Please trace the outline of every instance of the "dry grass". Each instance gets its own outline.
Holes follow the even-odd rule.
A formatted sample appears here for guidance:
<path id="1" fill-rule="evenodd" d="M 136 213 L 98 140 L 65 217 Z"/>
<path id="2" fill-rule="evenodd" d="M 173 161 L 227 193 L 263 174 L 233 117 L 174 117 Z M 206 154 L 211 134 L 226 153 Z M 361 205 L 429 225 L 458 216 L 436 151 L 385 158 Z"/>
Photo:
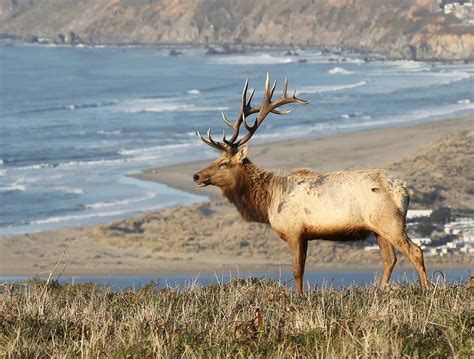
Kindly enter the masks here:
<path id="1" fill-rule="evenodd" d="M 0 295 L 0 355 L 8 357 L 100 357 L 236 357 L 406 357 L 467 357 L 472 355 L 474 315 L 472 309 L 473 286 L 468 283 L 461 285 L 439 284 L 425 291 L 414 285 L 400 286 L 380 293 L 375 287 L 364 288 L 350 287 L 342 290 L 319 288 L 299 297 L 279 283 L 269 280 L 248 279 L 204 287 L 190 286 L 183 290 L 156 290 L 150 285 L 140 289 L 115 292 L 108 288 L 91 285 L 59 285 L 54 281 L 45 286 L 45 282 L 32 281 L 14 289 L 10 287 Z"/>

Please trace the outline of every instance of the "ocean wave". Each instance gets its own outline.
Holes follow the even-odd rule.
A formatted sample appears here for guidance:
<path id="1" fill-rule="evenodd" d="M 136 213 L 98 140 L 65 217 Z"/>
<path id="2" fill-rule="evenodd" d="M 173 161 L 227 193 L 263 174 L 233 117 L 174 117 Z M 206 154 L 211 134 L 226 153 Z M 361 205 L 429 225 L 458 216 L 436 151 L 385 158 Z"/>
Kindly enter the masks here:
<path id="1" fill-rule="evenodd" d="M 213 57 L 210 61 L 214 63 L 228 65 L 261 65 L 282 64 L 286 64 L 295 62 L 293 58 L 286 56 L 276 56 L 266 53 L 259 53 L 261 54 L 247 55 L 234 55 Z"/>
<path id="2" fill-rule="evenodd" d="M 457 103 L 455 104 L 445 105 L 429 109 L 413 111 L 405 114 L 388 116 L 370 121 L 359 123 L 347 123 L 339 125 L 336 127 L 343 129 L 372 127 L 377 126 L 418 121 L 426 119 L 441 118 L 445 118 L 458 112 L 474 110 L 474 103 L 461 104 Z"/>
<path id="3" fill-rule="evenodd" d="M 84 192 L 81 188 L 72 187 L 70 186 L 66 186 L 60 185 L 62 186 L 50 186 L 49 188 L 53 190 L 66 193 L 71 194 L 81 195 L 85 193 Z"/>
<path id="4" fill-rule="evenodd" d="M 330 74 L 342 74 L 344 75 L 353 74 L 353 72 L 340 67 L 334 67 L 327 72 Z"/>
<path id="5" fill-rule="evenodd" d="M 121 130 L 109 131 L 102 130 L 98 130 L 97 132 L 96 130 L 96 134 L 106 136 L 110 136 L 123 134 Z"/>
<path id="6" fill-rule="evenodd" d="M 22 192 L 26 190 L 26 186 L 23 184 L 17 182 L 13 183 L 4 185 L 0 185 L 0 192 Z"/>
<path id="7" fill-rule="evenodd" d="M 4 164 L 4 160 L 2 159 L 0 159 L 0 165 L 3 165 Z"/>
<path id="8" fill-rule="evenodd" d="M 38 164 L 30 165 L 19 167 L 14 167 L 9 169 L 9 171 L 26 171 L 39 169 L 50 168 L 54 167 L 53 165 L 45 163 L 42 163 Z"/>
<path id="9" fill-rule="evenodd" d="M 388 61 L 387 64 L 389 64 L 394 65 L 400 69 L 401 69 L 406 72 L 419 72 L 428 71 L 430 70 L 430 66 L 425 63 L 416 61 L 406 60 L 402 60 L 400 61 Z"/>
<path id="10" fill-rule="evenodd" d="M 57 111 L 71 110 L 84 109 L 95 108 L 107 106 L 112 106 L 118 104 L 118 101 L 110 101 L 108 102 L 89 103 L 83 104 L 71 104 L 54 106 L 30 109 L 17 111 L 13 112 L 13 114 L 18 114 L 39 113 Z"/>
<path id="11" fill-rule="evenodd" d="M 461 104 L 469 104 L 471 103 L 470 99 L 462 99 L 464 100 L 460 100 L 456 103 Z"/>
<path id="12" fill-rule="evenodd" d="M 369 117 L 371 116 L 366 116 L 364 113 L 360 112 L 354 112 L 350 113 L 346 113 L 340 116 L 341 119 L 345 119 L 345 120 L 357 117 L 364 116 L 361 118 L 366 119 L 367 119 L 367 117 L 371 118 Z"/>
<path id="13" fill-rule="evenodd" d="M 13 168 L 9 169 L 9 171 L 24 171 L 40 169 L 53 168 L 64 168 L 66 169 L 80 167 L 86 167 L 105 166 L 114 165 L 122 163 L 129 162 L 129 159 L 116 159 L 110 160 L 100 159 L 102 160 L 82 161 L 72 161 L 53 164 L 42 163 L 40 164 L 26 166 Z"/>
<path id="14" fill-rule="evenodd" d="M 146 153 L 159 153 L 166 152 L 170 150 L 180 150 L 180 149 L 184 150 L 196 146 L 196 144 L 186 143 L 180 143 L 176 144 L 171 144 L 155 146 L 142 148 L 132 149 L 123 149 L 118 151 L 119 155 L 127 156 L 140 155 Z"/>
<path id="15" fill-rule="evenodd" d="M 447 85 L 452 83 L 470 78 L 473 74 L 471 73 L 466 72 L 462 71 L 444 71 L 440 72 L 432 73 L 432 76 L 438 79 L 440 79 L 439 80 L 438 84 Z"/>
<path id="16" fill-rule="evenodd" d="M 163 207 L 168 206 L 174 205 L 178 202 L 173 201 L 166 204 L 155 205 L 138 209 L 133 210 L 129 209 L 110 211 L 87 213 L 73 215 L 57 216 L 31 221 L 27 224 L 32 225 L 40 225 L 51 224 L 70 221 L 78 221 L 92 218 L 103 217 L 109 217 L 118 216 L 131 213 L 151 211 L 162 209 Z"/>
<path id="17" fill-rule="evenodd" d="M 312 94 L 317 93 L 331 92 L 347 90 L 347 89 L 351 89 L 367 85 L 369 83 L 366 81 L 359 81 L 359 82 L 351 84 L 343 85 L 338 85 L 316 86 L 304 86 L 300 87 L 298 93 Z"/>
<path id="18" fill-rule="evenodd" d="M 133 198 L 122 200 L 113 201 L 105 202 L 99 202 L 91 204 L 86 204 L 85 207 L 88 208 L 92 209 L 105 208 L 117 206 L 121 206 L 145 201 L 152 199 L 157 196 L 155 192 L 149 192 L 144 195 L 144 196 Z"/>
<path id="19" fill-rule="evenodd" d="M 219 111 L 228 110 L 228 107 L 223 107 L 204 105 L 199 105 L 191 103 L 182 99 L 138 99 L 126 101 L 118 106 L 117 109 L 122 112 L 132 113 L 151 112 L 200 112 Z"/>
<path id="20" fill-rule="evenodd" d="M 190 89 L 192 90 L 188 90 L 187 93 L 191 95 L 196 95 L 200 94 L 200 91 L 197 89 Z"/>
<path id="21" fill-rule="evenodd" d="M 31 221 L 29 224 L 33 225 L 48 224 L 56 223 L 74 220 L 78 220 L 91 218 L 98 217 L 107 217 L 119 215 L 129 212 L 127 211 L 110 211 L 108 212 L 90 213 L 78 215 L 59 216 L 51 217 L 43 219 Z"/>

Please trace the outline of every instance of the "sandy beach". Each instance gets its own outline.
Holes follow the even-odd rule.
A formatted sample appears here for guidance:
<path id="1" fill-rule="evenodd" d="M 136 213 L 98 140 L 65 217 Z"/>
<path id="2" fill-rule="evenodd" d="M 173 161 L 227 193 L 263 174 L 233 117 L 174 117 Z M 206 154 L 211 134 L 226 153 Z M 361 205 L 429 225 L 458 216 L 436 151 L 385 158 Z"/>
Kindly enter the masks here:
<path id="1" fill-rule="evenodd" d="M 0 276 L 46 274 L 54 266 L 70 239 L 70 246 L 64 257 L 64 275 L 96 275 L 185 274 L 221 272 L 238 270 L 251 272 L 281 270 L 288 270 L 290 262 L 287 246 L 265 225 L 244 223 L 233 208 L 221 199 L 219 192 L 214 187 L 198 188 L 192 183 L 192 174 L 209 163 L 208 160 L 159 168 L 155 168 L 136 175 L 138 179 L 160 182 L 182 190 L 211 197 L 210 202 L 170 208 L 157 212 L 150 212 L 111 223 L 91 227 L 67 228 L 55 231 L 22 235 L 8 238 L 0 237 Z M 472 187 L 472 141 L 474 116 L 414 125 L 366 130 L 361 132 L 338 134 L 330 137 L 312 138 L 251 146 L 249 156 L 254 163 L 266 169 L 273 169 L 281 173 L 293 167 L 309 167 L 321 172 L 346 169 L 381 168 L 393 169 L 401 178 L 414 179 L 420 183 L 444 180 L 448 187 L 450 179 L 443 178 L 446 166 L 455 165 L 461 168 L 452 191 L 446 190 L 446 203 L 472 209 L 472 191 L 465 190 Z M 380 269 L 382 265 L 378 251 L 365 251 L 360 243 L 346 244 L 313 240 L 309 247 L 308 270 L 324 270 L 348 268 L 357 269 L 371 268 Z M 427 268 L 470 268 L 474 263 L 473 256 L 426 257 Z M 422 171 L 411 170 L 409 165 L 414 163 L 413 156 L 420 159 L 417 164 Z M 397 267 L 411 267 L 405 260 L 399 260 Z M 437 170 L 441 171 L 438 176 L 431 177 Z M 463 145 L 458 145 L 459 137 Z"/>

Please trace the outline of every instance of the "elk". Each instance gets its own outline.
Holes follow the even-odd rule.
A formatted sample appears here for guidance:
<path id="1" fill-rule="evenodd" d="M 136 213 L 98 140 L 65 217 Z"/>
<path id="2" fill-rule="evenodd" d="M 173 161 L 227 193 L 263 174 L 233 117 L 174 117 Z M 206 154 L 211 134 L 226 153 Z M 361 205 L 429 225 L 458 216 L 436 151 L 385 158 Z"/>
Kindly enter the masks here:
<path id="1" fill-rule="evenodd" d="M 287 242 L 291 252 L 296 293 L 301 294 L 303 289 L 303 278 L 307 253 L 308 241 L 317 239 L 338 240 L 359 240 L 367 238 L 371 233 L 375 234 L 383 261 L 383 274 L 379 283 L 380 289 L 385 289 L 397 260 L 395 248 L 409 259 L 415 268 L 422 286 L 427 287 L 428 282 L 424 265 L 423 252 L 407 235 L 405 219 L 409 202 L 409 194 L 405 186 L 398 180 L 390 178 L 386 172 L 380 169 L 352 171 L 341 171 L 326 173 L 319 173 L 306 169 L 295 169 L 283 176 L 258 168 L 249 160 L 247 143 L 269 114 L 285 115 L 291 112 L 278 110 L 280 106 L 292 103 L 305 104 L 310 102 L 296 97 L 296 92 L 291 96 L 287 96 L 288 81 L 286 77 L 281 95 L 278 99 L 272 100 L 276 87 L 276 81 L 270 88 L 270 82 L 267 74 L 262 104 L 255 106 L 251 104 L 254 90 L 247 101 L 248 78 L 242 93 L 240 114 L 235 121 L 231 123 L 223 113 L 223 120 L 232 130 L 232 136 L 228 139 L 224 130 L 222 142 L 212 139 L 210 128 L 207 133 L 207 139 L 197 132 L 198 137 L 206 144 L 223 153 L 220 157 L 193 176 L 194 183 L 202 187 L 210 185 L 217 186 L 221 192 L 237 209 L 245 221 L 269 224 L 280 238 Z M 249 124 L 248 117 L 253 114 L 257 114 L 253 124 Z M 239 139 L 242 124 L 247 133 Z"/>

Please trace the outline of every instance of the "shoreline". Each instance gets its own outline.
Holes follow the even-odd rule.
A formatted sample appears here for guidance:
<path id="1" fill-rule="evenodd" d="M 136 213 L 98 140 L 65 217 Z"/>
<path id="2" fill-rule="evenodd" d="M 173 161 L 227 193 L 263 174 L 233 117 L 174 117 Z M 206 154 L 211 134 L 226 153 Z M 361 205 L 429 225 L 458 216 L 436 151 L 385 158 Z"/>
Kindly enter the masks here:
<path id="1" fill-rule="evenodd" d="M 120 220 L 92 226 L 62 228 L 54 231 L 27 234 L 0 238 L 0 277 L 19 276 L 47 275 L 58 261 L 69 239 L 73 240 L 60 268 L 67 263 L 63 276 L 103 276 L 192 275 L 196 273 L 225 273 L 236 271 L 237 266 L 242 273 L 290 271 L 291 265 L 287 246 L 265 225 L 244 223 L 234 208 L 223 201 L 218 189 L 209 187 L 201 188 L 194 185 L 191 174 L 210 163 L 209 159 L 148 170 L 133 176 L 141 180 L 156 181 L 174 188 L 209 197 L 210 201 L 183 206 L 176 206 L 153 212 L 145 212 Z M 346 169 L 381 167 L 385 168 L 392 163 L 412 155 L 421 147 L 449 134 L 473 129 L 474 115 L 459 118 L 405 126 L 387 127 L 322 137 L 316 137 L 250 146 L 250 158 L 258 165 L 267 169 L 276 168 L 280 173 L 293 167 L 311 167 L 322 172 Z M 382 265 L 378 251 L 365 251 L 360 247 L 326 241 L 311 241 L 309 252 L 307 271 L 368 270 L 381 271 Z M 428 271 L 451 268 L 464 269 L 472 268 L 474 256 L 457 254 L 446 257 L 426 257 Z M 400 256 L 396 269 L 412 269 L 411 265 Z"/>
<path id="2" fill-rule="evenodd" d="M 474 63 L 474 58 L 468 58 L 446 59 L 435 57 L 431 58 L 393 57 L 383 53 L 362 48 L 346 47 L 342 46 L 306 45 L 300 45 L 290 44 L 286 46 L 282 45 L 249 43 L 244 45 L 245 49 L 255 50 L 256 49 L 265 49 L 285 51 L 301 48 L 322 52 L 323 51 L 329 56 L 338 56 L 349 57 L 354 56 L 367 63 L 371 62 L 404 61 L 439 63 L 458 63 L 469 64 Z M 81 43 L 75 44 L 33 41 L 29 41 L 28 38 L 20 37 L 3 36 L 6 34 L 0 34 L 0 42 L 15 42 L 20 44 L 47 47 L 84 48 L 105 48 L 109 47 L 124 48 L 137 48 L 160 49 L 169 48 L 174 49 L 199 48 L 204 50 L 210 48 L 217 48 L 228 45 L 226 42 L 205 44 L 198 44 L 190 42 L 174 43 L 170 42 L 156 43 L 143 43 L 139 44 L 135 43 Z M 250 53 L 247 51 L 242 52 L 225 52 L 214 54 L 207 54 L 211 57 L 218 56 L 239 56 Z M 333 61 L 334 65 L 345 62 Z"/>

